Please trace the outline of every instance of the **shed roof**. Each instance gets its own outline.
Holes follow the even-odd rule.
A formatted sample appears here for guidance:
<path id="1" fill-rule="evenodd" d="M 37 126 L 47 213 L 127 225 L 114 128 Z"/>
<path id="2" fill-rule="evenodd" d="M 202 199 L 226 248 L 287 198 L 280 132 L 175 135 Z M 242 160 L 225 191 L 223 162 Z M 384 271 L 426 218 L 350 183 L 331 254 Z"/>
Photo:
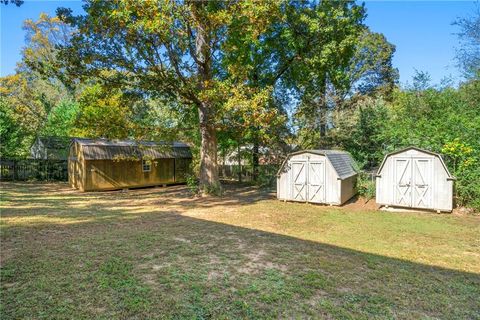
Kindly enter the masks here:
<path id="1" fill-rule="evenodd" d="M 160 142 L 146 141 L 124 140 L 90 139 L 77 138 L 73 139 L 73 143 L 77 143 L 82 146 L 82 150 L 85 160 L 112 160 L 128 158 L 135 158 L 139 159 L 146 158 L 160 159 L 163 158 L 192 158 L 192 154 L 190 148 L 187 144 L 180 142 Z"/>
<path id="2" fill-rule="evenodd" d="M 444 169 L 448 175 L 450 179 L 457 179 L 453 176 L 452 176 L 444 162 L 442 157 L 441 154 L 440 154 L 427 150 L 412 146 L 409 147 L 397 150 L 393 152 L 386 154 L 377 172 L 377 176 L 379 176 L 385 164 L 387 158 L 394 155 L 410 150 L 416 150 L 420 152 L 435 156 L 439 158 L 442 165 Z"/>
<path id="3" fill-rule="evenodd" d="M 329 160 L 332 165 L 338 176 L 342 180 L 348 178 L 357 174 L 355 167 L 355 163 L 353 159 L 349 153 L 345 151 L 337 150 L 303 150 L 295 152 L 289 154 L 287 158 L 282 165 L 278 173 L 279 174 L 284 166 L 287 160 L 293 155 L 305 153 L 309 153 L 316 154 L 324 156 Z"/>

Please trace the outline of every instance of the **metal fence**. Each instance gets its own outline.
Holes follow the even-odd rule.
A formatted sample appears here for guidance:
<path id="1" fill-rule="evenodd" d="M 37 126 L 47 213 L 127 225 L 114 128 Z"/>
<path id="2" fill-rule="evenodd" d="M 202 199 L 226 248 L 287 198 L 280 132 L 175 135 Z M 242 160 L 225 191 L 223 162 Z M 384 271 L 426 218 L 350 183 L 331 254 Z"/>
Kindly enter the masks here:
<path id="1" fill-rule="evenodd" d="M 32 180 L 43 181 L 68 181 L 68 169 L 67 160 L 55 160 L 33 159 L 0 159 L 0 180 L 5 181 L 28 181 Z"/>
<path id="2" fill-rule="evenodd" d="M 253 181 L 253 165 L 219 165 L 219 174 L 220 178 L 228 180 L 242 181 L 245 182 L 249 181 Z M 270 165 L 259 165 L 257 168 L 257 182 L 264 184 L 270 184 L 274 182 L 276 178 L 276 174 L 280 165 Z"/>

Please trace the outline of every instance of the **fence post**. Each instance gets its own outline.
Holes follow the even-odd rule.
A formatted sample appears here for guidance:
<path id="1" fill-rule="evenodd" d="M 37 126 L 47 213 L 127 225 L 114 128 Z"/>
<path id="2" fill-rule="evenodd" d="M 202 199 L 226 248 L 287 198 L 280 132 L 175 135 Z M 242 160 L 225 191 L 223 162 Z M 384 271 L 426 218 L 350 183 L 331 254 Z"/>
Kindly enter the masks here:
<path id="1" fill-rule="evenodd" d="M 17 179 L 17 171 L 16 160 L 13 160 L 13 181 L 16 181 Z"/>

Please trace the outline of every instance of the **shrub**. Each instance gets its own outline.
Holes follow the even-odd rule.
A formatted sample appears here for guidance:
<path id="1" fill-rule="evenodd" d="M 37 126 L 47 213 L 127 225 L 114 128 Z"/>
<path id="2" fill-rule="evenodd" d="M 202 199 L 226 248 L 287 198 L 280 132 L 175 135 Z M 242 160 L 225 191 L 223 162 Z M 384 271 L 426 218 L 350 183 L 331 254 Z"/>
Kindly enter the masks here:
<path id="1" fill-rule="evenodd" d="M 469 166 L 468 169 L 460 170 L 455 173 L 457 178 L 456 185 L 456 197 L 457 205 L 462 206 L 466 206 L 471 208 L 480 213 L 480 165 L 475 166 Z"/>
<path id="2" fill-rule="evenodd" d="M 191 174 L 187 174 L 185 177 L 187 186 L 191 192 L 195 195 L 197 195 L 199 192 L 199 188 L 198 181 L 195 175 Z"/>
<path id="3" fill-rule="evenodd" d="M 372 199 L 375 197 L 376 189 L 375 184 L 375 180 L 373 180 L 369 174 L 362 172 L 358 175 L 357 181 L 357 185 L 356 185 L 359 196 L 364 197 L 367 201 Z"/>

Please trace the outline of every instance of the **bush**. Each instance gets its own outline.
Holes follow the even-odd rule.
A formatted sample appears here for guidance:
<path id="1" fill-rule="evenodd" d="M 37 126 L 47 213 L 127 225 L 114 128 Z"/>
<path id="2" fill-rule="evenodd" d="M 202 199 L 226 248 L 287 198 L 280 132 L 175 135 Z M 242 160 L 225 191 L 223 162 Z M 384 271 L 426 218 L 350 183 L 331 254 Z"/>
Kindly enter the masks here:
<path id="1" fill-rule="evenodd" d="M 458 206 L 466 206 L 471 208 L 480 213 L 480 166 L 473 166 L 465 170 L 461 170 L 456 173 L 457 177 L 456 186 L 456 200 Z"/>
<path id="2" fill-rule="evenodd" d="M 257 180 L 255 184 L 263 188 L 269 188 L 274 186 L 275 185 L 277 176 L 276 177 L 277 170 L 278 172 L 279 165 L 260 165 L 258 169 L 258 173 Z"/>
<path id="3" fill-rule="evenodd" d="M 195 195 L 199 194 L 199 188 L 198 181 L 195 175 L 191 174 L 187 174 L 185 177 L 187 186 L 191 192 Z"/>
<path id="4" fill-rule="evenodd" d="M 364 197 L 367 201 L 372 199 L 375 197 L 376 189 L 375 184 L 375 180 L 372 179 L 370 175 L 362 172 L 358 175 L 357 181 L 357 185 L 356 185 L 359 196 Z"/>

